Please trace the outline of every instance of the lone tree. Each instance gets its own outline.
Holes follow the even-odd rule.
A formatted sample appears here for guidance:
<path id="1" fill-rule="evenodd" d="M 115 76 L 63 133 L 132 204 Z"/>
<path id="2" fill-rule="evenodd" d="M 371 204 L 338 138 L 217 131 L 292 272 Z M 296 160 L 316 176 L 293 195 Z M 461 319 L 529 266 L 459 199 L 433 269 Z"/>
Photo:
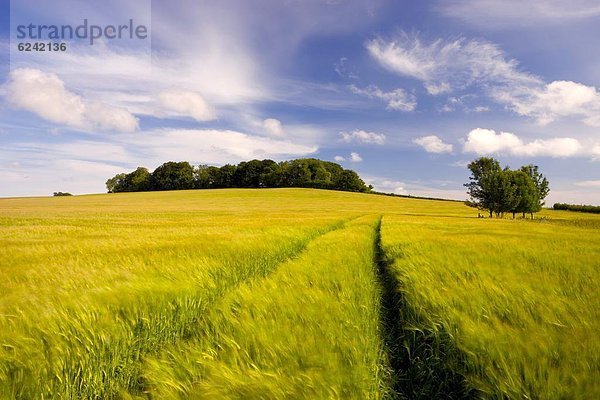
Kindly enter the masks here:
<path id="1" fill-rule="evenodd" d="M 540 211 L 544 203 L 543 200 L 549 192 L 549 185 L 547 179 L 538 171 L 538 167 L 533 165 L 527 165 L 518 170 L 502 169 L 498 161 L 492 158 L 482 157 L 467 165 L 471 173 L 470 180 L 466 185 L 469 199 L 466 203 L 470 206 L 488 211 L 491 219 L 494 214 L 498 217 L 503 217 L 505 212 L 513 212 L 513 219 L 517 213 L 522 213 L 524 219 L 527 212 L 533 220 L 534 213 Z"/>

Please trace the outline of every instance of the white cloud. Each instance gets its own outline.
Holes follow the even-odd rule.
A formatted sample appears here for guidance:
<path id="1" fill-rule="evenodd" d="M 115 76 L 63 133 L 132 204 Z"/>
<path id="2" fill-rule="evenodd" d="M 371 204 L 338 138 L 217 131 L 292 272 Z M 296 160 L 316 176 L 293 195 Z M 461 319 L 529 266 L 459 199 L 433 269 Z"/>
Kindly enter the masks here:
<path id="1" fill-rule="evenodd" d="M 352 71 L 349 70 L 347 65 L 348 59 L 347 57 L 341 57 L 339 61 L 339 62 L 334 64 L 334 69 L 335 71 L 340 77 L 345 78 L 354 79 L 358 79 L 358 77 L 356 73 Z"/>
<path id="2" fill-rule="evenodd" d="M 484 28 L 495 28 L 511 26 L 524 26 L 543 23 L 557 23 L 571 21 L 600 16 L 600 6 L 596 0 L 530 0 L 526 1 L 516 0 L 439 0 L 434 8 L 438 11 L 447 16 L 459 19 Z"/>
<path id="3" fill-rule="evenodd" d="M 361 174 L 367 184 L 371 184 L 377 192 L 392 193 L 400 195 L 408 195 L 461 200 L 465 198 L 465 194 L 464 190 L 458 189 L 447 189 L 446 186 L 456 184 L 453 182 L 435 181 L 423 182 L 405 182 L 393 179 L 382 177 L 378 177 Z"/>
<path id="4" fill-rule="evenodd" d="M 346 157 L 340 156 L 338 155 L 333 158 L 337 162 L 343 162 L 347 161 L 355 163 L 362 162 L 363 160 L 361 156 L 356 152 L 351 152 L 349 156 L 350 157 Z"/>
<path id="5" fill-rule="evenodd" d="M 571 157 L 579 154 L 582 148 L 578 140 L 571 138 L 552 138 L 550 139 L 537 139 L 531 142 L 525 144 L 521 147 L 514 150 L 514 155 L 531 156 Z"/>
<path id="6" fill-rule="evenodd" d="M 498 153 L 503 154 L 508 154 L 516 156 L 528 156 L 535 157 L 539 156 L 560 157 L 570 157 L 578 155 L 581 150 L 581 145 L 575 138 L 563 138 L 539 139 L 526 143 L 513 133 L 503 132 L 497 133 L 493 130 L 487 129 L 477 128 L 469 132 L 466 142 L 463 147 L 463 152 L 468 153 L 474 153 L 480 155 L 486 155 Z"/>
<path id="7" fill-rule="evenodd" d="M 570 81 L 555 81 L 549 84 L 531 87 L 506 87 L 492 89 L 490 93 L 493 99 L 506 105 L 518 114 L 535 118 L 538 123 L 542 125 L 552 122 L 560 117 L 573 116 L 580 116 L 585 124 L 600 127 L 600 93 L 593 87 Z"/>
<path id="8" fill-rule="evenodd" d="M 200 94 L 194 92 L 181 90 L 162 91 L 158 96 L 160 105 L 167 114 L 172 114 L 191 117 L 200 122 L 214 120 L 216 117 L 216 112 L 205 100 Z"/>
<path id="9" fill-rule="evenodd" d="M 494 130 L 477 128 L 469 132 L 467 140 L 463 147 L 463 151 L 468 153 L 485 154 L 490 154 L 512 149 L 513 148 L 522 146 L 522 142 L 515 134 L 504 132 L 497 134 Z"/>
<path id="10" fill-rule="evenodd" d="M 580 181 L 575 183 L 575 185 L 583 187 L 596 188 L 600 188 L 600 180 L 588 180 L 584 181 Z"/>
<path id="11" fill-rule="evenodd" d="M 508 58 L 498 45 L 489 42 L 462 38 L 446 40 L 438 39 L 425 44 L 418 36 L 402 32 L 394 40 L 374 39 L 368 42 L 366 46 L 372 57 L 382 66 L 392 72 L 420 80 L 430 95 L 437 95 L 476 86 L 494 101 L 521 115 L 533 118 L 540 124 L 546 124 L 562 117 L 579 117 L 582 122 L 590 126 L 600 127 L 600 94 L 595 87 L 571 81 L 554 81 L 548 84 L 535 75 L 519 70 L 517 60 Z M 459 102 L 459 98 L 451 98 L 441 111 L 453 111 Z M 479 112 L 489 110 L 482 106 L 472 110 Z"/>
<path id="12" fill-rule="evenodd" d="M 362 158 L 359 154 L 355 152 L 351 152 L 350 155 L 350 161 L 353 162 L 360 162 L 364 160 Z"/>
<path id="13" fill-rule="evenodd" d="M 379 38 L 369 41 L 366 46 L 371 56 L 382 66 L 392 72 L 420 80 L 430 94 L 436 95 L 467 87 L 473 84 L 483 84 L 491 82 L 498 84 L 527 84 L 539 81 L 537 77 L 527 73 L 519 71 L 517 60 L 507 59 L 503 51 L 495 44 L 483 41 L 462 38 L 447 40 L 438 39 L 429 43 L 423 43 L 417 35 L 410 35 L 403 32 L 393 40 L 389 41 Z"/>
<path id="14" fill-rule="evenodd" d="M 281 138 L 286 136 L 286 133 L 281 122 L 279 120 L 272 118 L 268 118 L 263 121 L 263 127 L 269 136 L 277 138 Z"/>
<path id="15" fill-rule="evenodd" d="M 340 135 L 343 141 L 347 143 L 355 142 L 360 143 L 374 144 L 383 145 L 385 141 L 386 137 L 384 134 L 372 132 L 368 132 L 363 130 L 357 130 L 359 129 L 349 132 L 341 132 Z"/>
<path id="16" fill-rule="evenodd" d="M 82 46 L 70 45 L 69 51 L 36 57 L 15 51 L 11 60 L 11 66 L 28 66 L 59 75 L 68 88 L 77 88 L 77 92 L 87 98 L 124 108 L 137 115 L 157 115 L 156 105 L 159 93 L 172 90 L 184 90 L 200 94 L 205 101 L 216 109 L 221 120 L 224 112 L 234 109 L 240 110 L 265 101 L 278 101 L 314 106 L 315 104 L 346 109 L 352 104 L 338 87 L 328 90 L 306 81 L 299 81 L 278 75 L 282 65 L 286 65 L 306 38 L 318 34 L 346 33 L 370 23 L 365 15 L 379 8 L 383 1 L 347 2 L 331 5 L 320 1 L 281 3 L 260 0 L 258 5 L 245 2 L 217 2 L 208 7 L 202 2 L 157 3 L 152 5 L 152 14 L 161 16 L 152 20 L 152 53 L 146 48 L 125 48 L 113 43 Z M 53 3 L 51 7 L 40 2 L 33 11 L 65 21 L 82 19 L 81 9 Z M 119 3 L 119 7 L 91 7 L 110 21 L 122 17 L 123 5 Z M 128 9 L 135 15 L 143 14 L 128 4 Z M 255 12 L 262 7 L 270 9 L 269 13 Z M 150 11 L 146 1 L 141 2 L 147 5 L 140 11 Z"/>
<path id="17" fill-rule="evenodd" d="M 145 139 L 140 143 L 138 136 L 128 135 L 121 140 L 132 146 L 137 146 L 137 150 L 152 157 L 155 163 L 161 163 L 172 158 L 176 158 L 193 162 L 200 162 L 212 164 L 235 162 L 257 158 L 265 158 L 282 159 L 311 154 L 319 149 L 315 146 L 298 144 L 287 140 L 256 136 L 232 130 L 217 130 L 207 129 L 203 130 L 183 129 L 162 129 L 143 133 Z"/>
<path id="18" fill-rule="evenodd" d="M 234 163 L 255 158 L 267 158 L 281 160 L 309 155 L 317 151 L 318 147 L 299 144 L 289 141 L 256 136 L 234 131 L 179 129 L 160 129 L 133 133 L 126 133 L 110 136 L 110 141 L 79 140 L 60 143 L 34 142 L 19 142 L 5 145 L 0 150 L 0 179 L 11 184 L 0 187 L 0 196 L 25 195 L 48 195 L 57 190 L 75 193 L 96 193 L 105 191 L 104 181 L 117 173 L 129 171 L 139 166 L 145 166 L 152 170 L 162 163 L 171 160 L 186 160 L 194 164 L 210 164 L 219 165 L 227 163 Z"/>
<path id="19" fill-rule="evenodd" d="M 87 130 L 98 129 L 123 132 L 131 132 L 138 129 L 138 120 L 124 108 L 116 107 L 100 102 L 87 100 L 67 89 L 64 83 L 57 75 L 30 68 L 21 68 L 11 71 L 8 81 L 5 86 L 7 100 L 11 106 L 32 112 L 44 119 L 58 124 L 62 124 L 76 129 Z"/>
<path id="20" fill-rule="evenodd" d="M 477 113 L 490 111 L 490 107 L 477 104 L 478 96 L 471 94 L 468 94 L 460 96 L 451 96 L 447 98 L 445 104 L 439 108 L 439 111 L 444 112 L 452 112 L 460 109 L 466 113 L 470 113 L 473 112 Z"/>
<path id="21" fill-rule="evenodd" d="M 449 165 L 453 167 L 462 168 L 467 168 L 467 167 L 470 162 L 465 160 L 459 160 L 449 164 Z"/>
<path id="22" fill-rule="evenodd" d="M 438 136 L 432 135 L 430 136 L 426 136 L 415 139 L 413 142 L 424 148 L 426 152 L 433 153 L 451 153 L 453 149 L 452 144 L 444 143 Z"/>
<path id="23" fill-rule="evenodd" d="M 595 144 L 592 148 L 591 152 L 593 157 L 594 157 L 594 160 L 599 160 L 600 158 L 600 144 Z"/>
<path id="24" fill-rule="evenodd" d="M 374 190 L 385 193 L 392 193 L 400 195 L 408 195 L 408 191 L 406 189 L 406 184 L 402 182 L 395 180 L 390 179 L 380 178 L 365 177 L 365 182 L 374 186 Z"/>
<path id="25" fill-rule="evenodd" d="M 407 94 L 404 90 L 400 88 L 387 92 L 374 85 L 367 86 L 366 88 L 360 88 L 354 85 L 350 85 L 349 88 L 353 93 L 365 96 L 369 98 L 376 98 L 387 102 L 387 109 L 391 110 L 406 111 L 413 111 L 416 109 L 417 105 L 416 97 L 412 94 Z"/>

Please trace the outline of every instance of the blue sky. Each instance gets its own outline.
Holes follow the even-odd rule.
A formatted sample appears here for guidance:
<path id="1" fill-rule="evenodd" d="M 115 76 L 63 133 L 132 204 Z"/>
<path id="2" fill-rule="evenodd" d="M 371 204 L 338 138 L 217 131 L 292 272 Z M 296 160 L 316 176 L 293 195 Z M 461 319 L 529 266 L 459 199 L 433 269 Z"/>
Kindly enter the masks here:
<path id="1" fill-rule="evenodd" d="M 600 4 L 595 0 L 539 0 L 325 1 L 156 1 L 144 0 L 89 2 L 80 1 L 0 0 L 0 196 L 50 195 L 54 190 L 76 193 L 103 193 L 106 178 L 142 165 L 151 169 L 168 160 L 218 165 L 256 158 L 286 159 L 310 156 L 335 161 L 357 171 L 380 191 L 461 199 L 466 198 L 462 184 L 468 180 L 467 162 L 481 155 L 491 155 L 513 168 L 533 162 L 548 176 L 552 190 L 548 202 L 600 203 L 600 55 L 596 41 L 600 34 Z M 116 40 L 100 39 L 91 47 L 86 40 L 66 40 L 68 51 L 51 53 L 17 52 L 17 24 L 81 24 L 84 18 L 97 25 L 117 25 L 131 20 L 149 27 L 148 39 Z"/>

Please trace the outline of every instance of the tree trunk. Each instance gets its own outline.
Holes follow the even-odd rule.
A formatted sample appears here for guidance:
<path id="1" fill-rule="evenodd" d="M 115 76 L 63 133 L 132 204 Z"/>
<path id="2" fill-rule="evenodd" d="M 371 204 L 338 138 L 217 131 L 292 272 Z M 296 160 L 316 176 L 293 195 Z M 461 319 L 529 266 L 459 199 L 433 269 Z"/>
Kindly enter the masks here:
<path id="1" fill-rule="evenodd" d="M 513 215 L 513 219 L 517 218 L 515 217 L 516 213 L 514 212 L 511 214 Z"/>
<path id="2" fill-rule="evenodd" d="M 489 213 L 489 218 L 493 218 L 492 210 L 490 210 Z"/>
<path id="3" fill-rule="evenodd" d="M 534 218 L 534 213 L 530 213 L 532 221 Z"/>
<path id="4" fill-rule="evenodd" d="M 522 218 L 525 219 L 526 218 L 526 214 L 524 211 L 522 214 Z"/>

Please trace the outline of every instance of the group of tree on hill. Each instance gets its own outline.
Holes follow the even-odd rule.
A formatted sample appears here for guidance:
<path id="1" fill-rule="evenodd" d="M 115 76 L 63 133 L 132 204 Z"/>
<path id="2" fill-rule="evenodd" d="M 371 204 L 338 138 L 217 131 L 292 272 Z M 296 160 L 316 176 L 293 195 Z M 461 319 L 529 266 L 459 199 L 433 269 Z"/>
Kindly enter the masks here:
<path id="1" fill-rule="evenodd" d="M 503 169 L 498 161 L 492 158 L 482 157 L 468 164 L 471 174 L 469 183 L 465 184 L 470 198 L 466 203 L 471 206 L 489 212 L 489 217 L 503 217 L 505 213 L 511 212 L 514 218 L 518 212 L 525 218 L 527 213 L 534 219 L 534 213 L 540 211 L 549 192 L 549 184 L 547 180 L 538 170 L 538 166 L 532 165 L 526 165 L 517 170 L 512 170 L 507 167 Z"/>
<path id="2" fill-rule="evenodd" d="M 600 206 L 586 205 L 580 205 L 561 203 L 556 203 L 552 206 L 554 210 L 563 210 L 583 212 L 591 213 L 600 214 Z"/>
<path id="3" fill-rule="evenodd" d="M 335 163 L 311 158 L 279 162 L 271 160 L 253 160 L 233 165 L 228 164 L 221 167 L 203 165 L 193 166 L 188 161 L 176 162 L 167 162 L 158 167 L 152 172 L 142 166 L 129 173 L 121 173 L 107 180 L 106 185 L 108 193 L 173 190 L 226 188 L 263 188 L 296 187 L 315 188 L 359 192 L 368 192 L 371 188 L 365 184 L 356 172 L 346 169 Z"/>

